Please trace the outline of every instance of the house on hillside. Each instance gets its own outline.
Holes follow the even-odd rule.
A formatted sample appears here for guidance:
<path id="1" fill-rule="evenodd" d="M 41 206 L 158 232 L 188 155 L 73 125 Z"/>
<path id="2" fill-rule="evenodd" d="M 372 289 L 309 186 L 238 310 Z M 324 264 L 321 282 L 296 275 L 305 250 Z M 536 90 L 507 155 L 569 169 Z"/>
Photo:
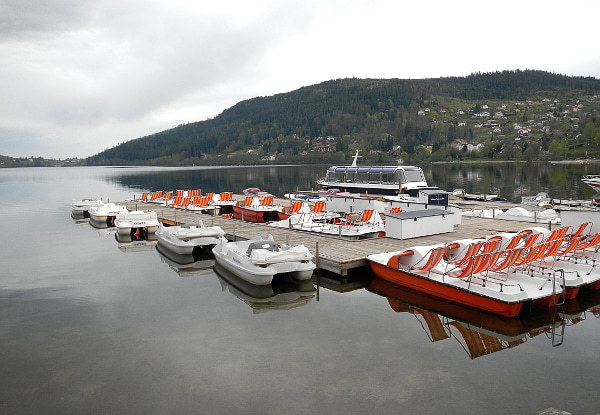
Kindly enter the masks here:
<path id="1" fill-rule="evenodd" d="M 462 139 L 457 139 L 451 144 L 455 147 L 460 150 L 461 150 L 466 147 L 466 151 L 469 152 L 483 148 L 484 144 L 480 144 L 474 145 L 469 143 Z"/>
<path id="2" fill-rule="evenodd" d="M 326 153 L 335 152 L 337 146 L 333 143 L 328 141 L 326 142 L 319 142 L 314 145 L 314 150 L 318 152 L 324 152 Z"/>

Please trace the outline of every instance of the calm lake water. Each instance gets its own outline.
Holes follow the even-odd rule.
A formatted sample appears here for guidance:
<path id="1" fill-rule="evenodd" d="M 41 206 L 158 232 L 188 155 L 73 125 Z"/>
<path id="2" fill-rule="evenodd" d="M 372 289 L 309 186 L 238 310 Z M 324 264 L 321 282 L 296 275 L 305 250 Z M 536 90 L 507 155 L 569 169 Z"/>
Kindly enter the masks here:
<path id="1" fill-rule="evenodd" d="M 502 319 L 422 297 L 375 279 L 366 270 L 343 285 L 335 284 L 322 275 L 319 287 L 285 282 L 266 289 L 253 289 L 226 275 L 218 276 L 208 263 L 197 264 L 197 269 L 178 270 L 151 245 L 120 244 L 110 229 L 96 229 L 69 216 L 72 198 L 99 197 L 113 201 L 128 198 L 145 190 L 200 188 L 205 192 L 259 187 L 278 195 L 309 187 L 324 174 L 325 166 L 241 168 L 56 168 L 0 169 L 0 223 L 6 232 L 0 255 L 0 368 L 0 412 L 7 414 L 40 414 L 120 413 L 131 414 L 200 413 L 221 414 L 285 414 L 440 413 L 533 414 L 550 406 L 578 414 L 600 414 L 597 382 L 600 377 L 600 294 L 588 292 L 562 310 L 526 312 L 518 319 Z M 473 192 L 494 192 L 512 200 L 544 190 L 555 197 L 587 198 L 594 193 L 578 181 L 583 174 L 600 173 L 600 167 L 553 165 L 508 165 L 435 165 L 424 168 L 430 182 L 450 191 L 459 186 Z M 353 280 L 371 281 L 365 287 Z"/>

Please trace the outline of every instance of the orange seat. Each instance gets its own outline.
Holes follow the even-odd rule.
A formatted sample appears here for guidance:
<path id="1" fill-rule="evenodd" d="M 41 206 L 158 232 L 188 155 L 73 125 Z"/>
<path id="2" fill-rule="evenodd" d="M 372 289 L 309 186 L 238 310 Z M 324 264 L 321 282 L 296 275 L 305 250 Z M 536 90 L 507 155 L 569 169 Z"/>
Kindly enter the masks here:
<path id="1" fill-rule="evenodd" d="M 359 220 L 358 222 L 367 222 L 373 217 L 374 211 L 373 209 L 366 209 L 368 210 L 364 210 L 362 216 Z"/>
<path id="2" fill-rule="evenodd" d="M 323 210 L 326 202 L 321 200 L 316 202 L 311 210 L 312 213 L 321 213 Z"/>
<path id="3" fill-rule="evenodd" d="M 232 192 L 222 192 L 219 197 L 219 201 L 230 201 L 232 197 Z"/>
<path id="4" fill-rule="evenodd" d="M 245 200 L 242 202 L 238 202 L 238 206 L 242 207 L 246 207 L 251 205 L 253 200 L 253 196 L 246 196 Z"/>
<path id="5" fill-rule="evenodd" d="M 590 222 L 585 222 L 581 224 L 575 232 L 570 235 L 572 238 L 575 237 L 579 236 L 583 234 L 585 229 L 593 223 Z"/>
<path id="6" fill-rule="evenodd" d="M 183 199 L 183 196 L 175 196 L 175 197 L 172 203 L 170 204 L 173 206 L 178 206 L 182 203 Z"/>
<path id="7" fill-rule="evenodd" d="M 429 271 L 437 265 L 439 264 L 443 257 L 446 252 L 447 248 L 445 245 L 440 247 L 434 248 L 429 251 L 429 255 L 423 257 L 428 259 L 422 266 L 413 265 L 410 269 L 415 270 L 425 271 Z"/>
<path id="8" fill-rule="evenodd" d="M 298 213 L 302 207 L 302 202 L 298 201 L 297 201 L 292 204 L 292 205 L 285 208 L 284 209 L 284 213 L 288 214 L 292 215 L 290 214 Z"/>
<path id="9" fill-rule="evenodd" d="M 153 201 L 161 197 L 163 193 L 163 191 L 159 191 L 154 193 L 151 195 L 150 201 Z"/>
<path id="10" fill-rule="evenodd" d="M 273 197 L 271 196 L 267 196 L 265 197 L 264 197 L 260 206 L 271 206 L 273 201 Z"/>

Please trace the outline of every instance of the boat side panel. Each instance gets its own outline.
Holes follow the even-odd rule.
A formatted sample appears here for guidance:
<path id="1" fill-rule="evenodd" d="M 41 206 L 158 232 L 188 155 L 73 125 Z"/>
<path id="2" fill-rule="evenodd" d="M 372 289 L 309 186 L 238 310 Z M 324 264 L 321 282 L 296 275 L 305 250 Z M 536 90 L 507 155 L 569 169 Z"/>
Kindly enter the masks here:
<path id="1" fill-rule="evenodd" d="M 496 314 L 508 317 L 513 317 L 518 315 L 522 307 L 523 302 L 513 303 L 506 303 L 487 298 L 482 296 L 447 286 L 422 278 L 416 277 L 398 270 L 370 261 L 371 268 L 377 276 L 390 282 L 410 288 L 457 303 Z"/>

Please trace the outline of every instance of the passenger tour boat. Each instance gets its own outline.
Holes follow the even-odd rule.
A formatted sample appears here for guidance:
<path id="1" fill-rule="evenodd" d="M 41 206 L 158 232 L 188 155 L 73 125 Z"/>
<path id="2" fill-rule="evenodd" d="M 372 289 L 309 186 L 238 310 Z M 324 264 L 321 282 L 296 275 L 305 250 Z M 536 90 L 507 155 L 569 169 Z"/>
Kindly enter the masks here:
<path id="1" fill-rule="evenodd" d="M 322 190 L 338 189 L 343 192 L 351 192 L 386 195 L 394 195 L 406 193 L 416 197 L 420 189 L 438 189 L 428 185 L 425 177 L 421 168 L 414 166 L 357 166 L 357 159 L 360 157 L 357 151 L 353 158 L 353 163 L 349 166 L 335 166 L 329 167 L 325 177 L 317 182 L 318 188 Z"/>

